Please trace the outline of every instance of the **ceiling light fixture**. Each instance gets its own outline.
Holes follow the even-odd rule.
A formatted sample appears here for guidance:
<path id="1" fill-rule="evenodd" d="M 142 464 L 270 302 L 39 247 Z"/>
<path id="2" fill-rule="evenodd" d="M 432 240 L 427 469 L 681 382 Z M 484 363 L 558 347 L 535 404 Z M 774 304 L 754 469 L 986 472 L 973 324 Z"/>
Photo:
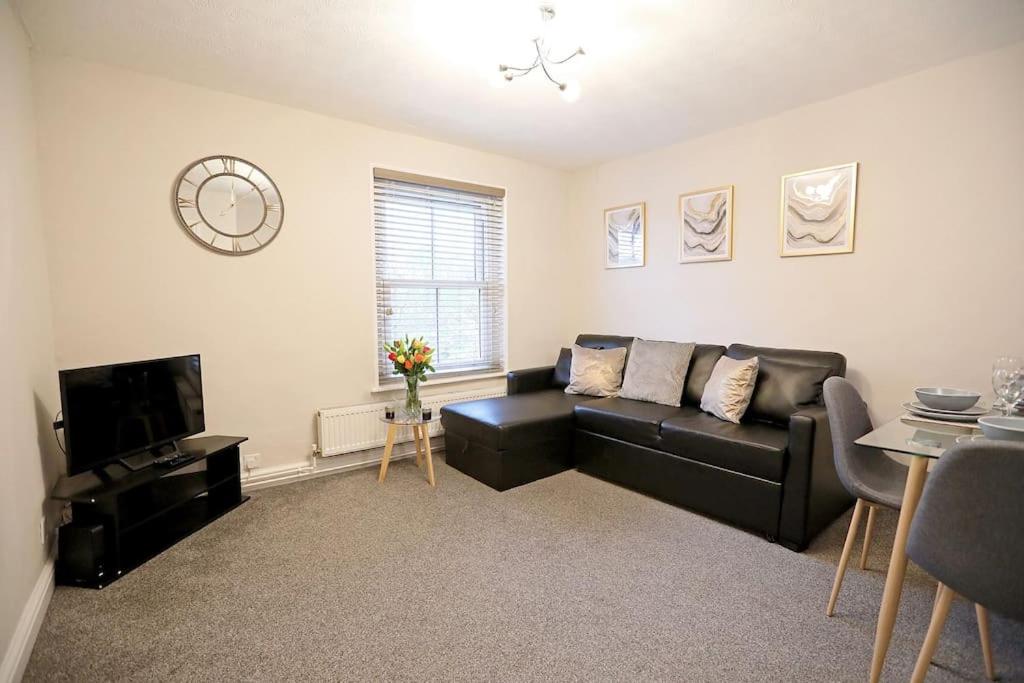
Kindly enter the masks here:
<path id="1" fill-rule="evenodd" d="M 558 87 L 562 98 L 568 102 L 576 102 L 579 98 L 582 91 L 579 82 L 572 79 L 563 81 L 553 77 L 550 67 L 563 64 L 571 60 L 577 56 L 585 54 L 584 49 L 579 47 L 567 57 L 557 60 L 551 58 L 551 51 L 544 41 L 545 28 L 555 17 L 555 9 L 550 5 L 541 5 L 539 9 L 541 22 L 539 34 L 533 40 L 536 53 L 536 57 L 531 65 L 527 67 L 518 67 L 501 64 L 498 68 L 499 74 L 499 84 L 506 84 L 518 77 L 524 76 L 539 68 L 547 79 Z"/>

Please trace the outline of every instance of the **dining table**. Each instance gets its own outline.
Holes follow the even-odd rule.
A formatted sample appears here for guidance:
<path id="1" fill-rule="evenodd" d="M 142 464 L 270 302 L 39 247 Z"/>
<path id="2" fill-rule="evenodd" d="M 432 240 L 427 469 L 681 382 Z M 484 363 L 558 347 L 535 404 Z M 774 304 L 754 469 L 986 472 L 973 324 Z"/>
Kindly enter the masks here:
<path id="1" fill-rule="evenodd" d="M 905 414 L 878 427 L 855 441 L 858 445 L 878 449 L 880 457 L 888 457 L 884 451 L 896 453 L 909 457 L 910 463 L 877 624 L 870 674 L 871 683 L 879 681 L 892 635 L 899 606 L 907 564 L 906 545 L 912 521 L 926 480 L 929 462 L 941 458 L 945 451 L 961 440 L 973 438 L 981 434 L 976 423 L 956 423 L 940 422 Z"/>

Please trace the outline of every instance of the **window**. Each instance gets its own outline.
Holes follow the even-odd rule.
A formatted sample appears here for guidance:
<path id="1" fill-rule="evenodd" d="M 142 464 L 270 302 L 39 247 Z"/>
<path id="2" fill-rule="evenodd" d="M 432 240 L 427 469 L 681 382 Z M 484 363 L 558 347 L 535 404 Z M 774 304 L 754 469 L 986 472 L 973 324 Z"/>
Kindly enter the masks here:
<path id="1" fill-rule="evenodd" d="M 406 337 L 425 337 L 435 348 L 435 377 L 466 375 L 504 370 L 505 307 L 505 245 L 504 190 L 374 168 L 374 209 L 378 374 L 381 386 L 398 381 L 381 347 L 384 342 Z"/>

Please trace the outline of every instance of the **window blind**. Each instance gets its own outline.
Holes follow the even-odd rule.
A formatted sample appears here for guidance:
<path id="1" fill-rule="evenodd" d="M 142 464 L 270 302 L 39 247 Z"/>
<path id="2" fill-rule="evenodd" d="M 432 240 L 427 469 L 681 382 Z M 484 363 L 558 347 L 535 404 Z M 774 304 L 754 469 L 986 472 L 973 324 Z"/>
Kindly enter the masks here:
<path id="1" fill-rule="evenodd" d="M 406 337 L 425 337 L 434 347 L 434 377 L 504 371 L 505 309 L 505 227 L 504 190 L 374 168 L 374 207 L 376 294 L 378 341 L 378 380 L 382 386 L 400 381 L 382 349 L 382 343 Z"/>

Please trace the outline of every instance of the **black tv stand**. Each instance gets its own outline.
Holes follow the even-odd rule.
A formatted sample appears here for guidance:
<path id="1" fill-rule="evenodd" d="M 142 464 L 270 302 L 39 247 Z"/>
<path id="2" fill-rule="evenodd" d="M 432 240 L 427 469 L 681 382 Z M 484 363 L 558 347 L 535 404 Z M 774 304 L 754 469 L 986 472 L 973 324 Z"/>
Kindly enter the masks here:
<path id="1" fill-rule="evenodd" d="M 104 468 L 103 473 L 89 472 L 59 480 L 53 492 L 53 498 L 71 502 L 72 512 L 71 529 L 61 528 L 68 538 L 88 539 L 88 549 L 77 549 L 62 542 L 57 561 L 57 584 L 102 588 L 248 500 L 241 492 L 239 446 L 247 437 L 208 436 L 184 440 L 177 444 L 185 459 L 116 474 Z"/>

